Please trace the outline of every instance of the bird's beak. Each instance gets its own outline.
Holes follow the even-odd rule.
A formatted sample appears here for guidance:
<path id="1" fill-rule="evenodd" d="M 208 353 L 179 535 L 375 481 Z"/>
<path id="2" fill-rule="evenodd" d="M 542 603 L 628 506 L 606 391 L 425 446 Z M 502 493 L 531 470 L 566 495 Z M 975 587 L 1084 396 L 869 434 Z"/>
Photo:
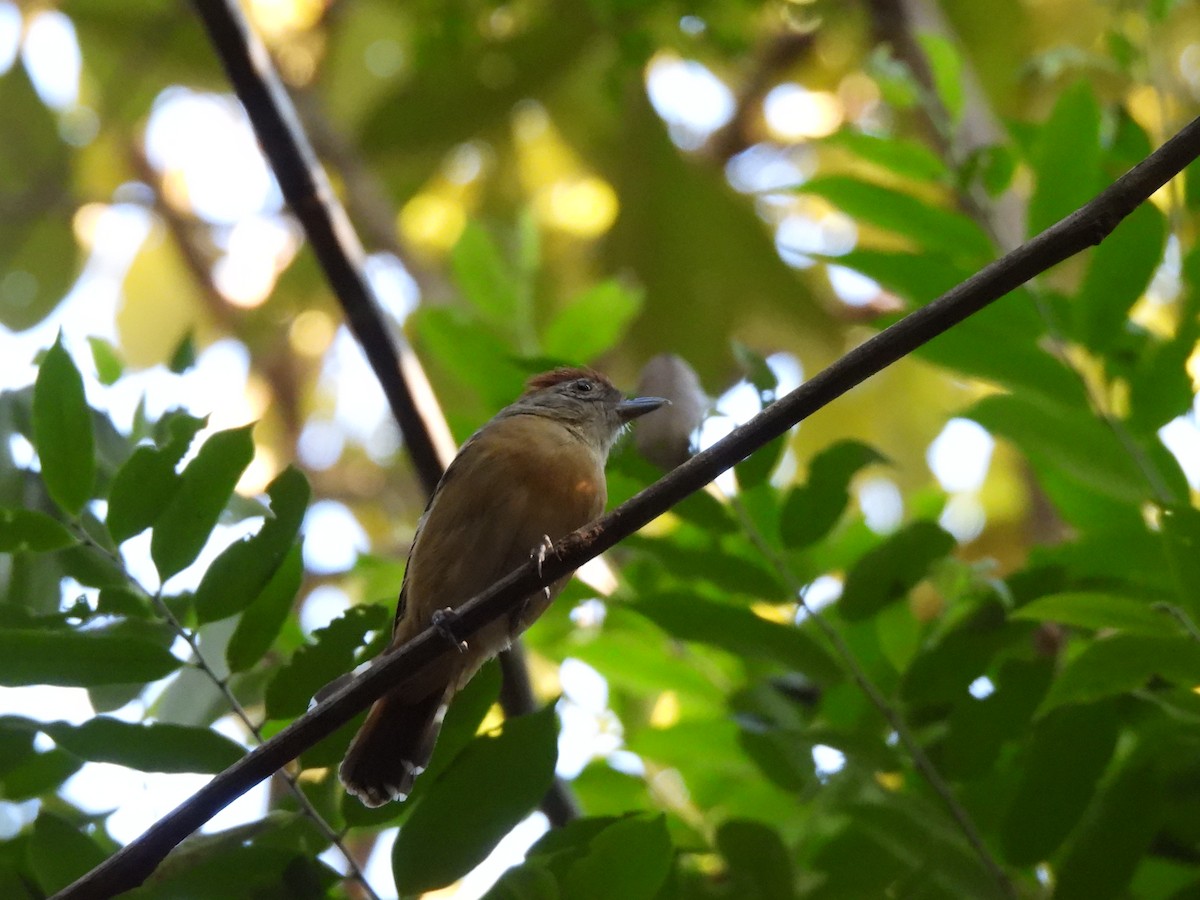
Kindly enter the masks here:
<path id="1" fill-rule="evenodd" d="M 671 403 L 666 398 L 658 397 L 640 397 L 638 398 L 628 398 L 621 401 L 617 406 L 617 413 L 622 422 L 628 422 Z"/>

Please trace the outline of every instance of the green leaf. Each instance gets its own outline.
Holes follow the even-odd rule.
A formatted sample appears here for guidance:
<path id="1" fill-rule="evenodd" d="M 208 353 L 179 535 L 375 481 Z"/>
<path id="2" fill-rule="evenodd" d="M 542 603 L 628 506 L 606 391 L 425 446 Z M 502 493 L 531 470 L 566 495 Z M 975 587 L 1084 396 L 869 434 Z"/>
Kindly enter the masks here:
<path id="1" fill-rule="evenodd" d="M 175 374 L 182 374 L 195 365 L 196 361 L 196 350 L 193 332 L 189 331 L 180 341 L 172 353 L 168 362 L 168 370 Z"/>
<path id="2" fill-rule="evenodd" d="M 185 568 L 196 559 L 229 500 L 242 473 L 254 456 L 252 432 L 253 424 L 220 432 L 211 436 L 179 477 L 178 489 L 154 524 L 151 545 L 151 554 L 161 578 L 165 580 Z"/>
<path id="3" fill-rule="evenodd" d="M 46 752 L 33 754 L 0 777 L 0 786 L 4 799 L 15 802 L 27 800 L 55 790 L 82 767 L 83 761 L 69 752 L 56 748 Z"/>
<path id="4" fill-rule="evenodd" d="M 786 900 L 795 896 L 793 871 L 789 852 L 775 829 L 764 823 L 746 819 L 728 819 L 721 824 L 716 835 L 717 848 L 727 862 L 732 883 L 738 896 L 757 897 L 766 900 Z"/>
<path id="5" fill-rule="evenodd" d="M 285 624 L 303 580 L 303 565 L 301 543 L 294 544 L 271 577 L 243 613 L 226 649 L 226 660 L 231 672 L 241 672 L 254 666 L 267 652 Z"/>
<path id="6" fill-rule="evenodd" d="M 177 410 L 164 417 L 157 425 L 166 434 L 160 446 L 139 446 L 116 473 L 110 492 L 106 523 L 114 540 L 120 543 L 152 526 L 171 501 L 180 484 L 175 468 L 187 452 L 195 436 L 206 422 Z"/>
<path id="7" fill-rule="evenodd" d="M 990 258 L 993 251 L 989 238 L 972 220 L 960 213 L 938 207 L 907 193 L 845 175 L 828 175 L 815 177 L 801 186 L 799 192 L 822 197 L 856 220 L 902 235 L 928 250 L 943 253 L 952 258 L 971 263 L 980 263 Z"/>
<path id="8" fill-rule="evenodd" d="M 1155 675 L 1191 687 L 1200 685 L 1200 644 L 1190 638 L 1176 637 L 1152 637 L 1130 634 L 1120 634 L 1091 642 L 1080 654 L 1071 660 L 1053 684 L 1040 709 L 1040 715 L 1066 704 L 1087 703 L 1101 698 L 1130 692 L 1141 688 Z"/>
<path id="9" fill-rule="evenodd" d="M 589 363 L 599 355 L 613 348 L 642 308 L 643 299 L 641 291 L 627 287 L 615 279 L 609 279 L 594 286 L 559 310 L 546 326 L 542 335 L 543 353 L 550 357 L 577 364 Z"/>
<path id="10" fill-rule="evenodd" d="M 949 718 L 949 730 L 942 747 L 941 767 L 944 774 L 955 779 L 973 780 L 983 778 L 993 771 L 1005 743 L 1024 739 L 1035 712 L 1050 685 L 1053 672 L 1052 661 L 1044 658 L 1032 661 L 1007 659 L 994 679 L 995 691 L 983 699 L 963 697 L 955 706 Z"/>
<path id="11" fill-rule="evenodd" d="M 7 213 L 0 218 L 0 272 L 5 273 L 0 289 L 0 322 L 11 332 L 21 332 L 43 320 L 63 298 L 78 274 L 80 254 L 72 227 L 72 215 L 78 207 L 71 192 L 73 165 L 77 158 L 60 134 L 60 116 L 40 100 L 25 67 L 15 65 L 0 78 L 0 105 L 12 127 L 13 138 L 0 145 L 0 184 L 4 185 Z"/>
<path id="12" fill-rule="evenodd" d="M 824 647 L 796 626 L 784 625 L 761 618 L 747 608 L 704 599 L 694 594 L 682 593 L 641 596 L 631 607 L 679 640 L 697 641 L 722 648 L 740 656 L 771 660 L 791 669 L 799 670 L 815 680 L 828 683 L 841 680 L 842 674 L 840 666 Z"/>
<path id="13" fill-rule="evenodd" d="M 29 861 L 40 887 L 48 894 L 54 893 L 64 888 L 105 860 L 107 854 L 97 843 L 78 830 L 66 820 L 43 809 L 36 819 L 28 849 Z"/>
<path id="14" fill-rule="evenodd" d="M 61 523 L 44 513 L 29 509 L 0 507 L 0 553 L 10 553 L 22 551 L 45 552 L 61 549 L 75 544 L 75 538 Z"/>
<path id="15" fill-rule="evenodd" d="M 39 368 L 35 384 L 33 403 L 33 423 L 34 441 L 41 464 L 42 479 L 51 498 L 67 513 L 76 516 L 91 497 L 96 477 L 96 470 L 91 412 L 86 400 L 81 376 L 63 345 L 61 335 L 46 353 Z"/>
<path id="16" fill-rule="evenodd" d="M 747 380 L 755 387 L 764 403 L 774 400 L 778 387 L 778 379 L 765 358 L 759 353 L 740 341 L 734 340 L 730 342 L 732 351 Z"/>
<path id="17" fill-rule="evenodd" d="M 887 793 L 871 801 L 849 803 L 845 813 L 856 829 L 860 829 L 902 861 L 911 873 L 910 878 L 901 881 L 885 894 L 907 897 L 922 896 L 998 900 L 1005 896 L 963 839 L 959 830 L 933 808 L 923 803 L 911 793 Z"/>
<path id="18" fill-rule="evenodd" d="M 267 687 L 265 699 L 268 718 L 290 718 L 304 713 L 316 692 L 354 666 L 354 651 L 362 645 L 366 633 L 386 626 L 390 611 L 378 604 L 363 604 L 352 607 L 324 628 L 313 631 L 312 643 L 299 648 L 290 660 L 278 669 Z"/>
<path id="19" fill-rule="evenodd" d="M 484 227 L 475 221 L 469 221 L 451 252 L 450 261 L 455 282 L 465 297 L 483 318 L 508 330 L 523 314 L 522 303 L 515 276 L 509 271 L 496 245 Z"/>
<path id="20" fill-rule="evenodd" d="M 1000 837 L 1007 861 L 1015 865 L 1032 865 L 1050 857 L 1075 825 L 1089 804 L 1115 747 L 1119 721 L 1108 703 L 1068 707 L 1057 710 L 1036 725 L 1020 771 L 1020 778 L 1001 826 Z"/>
<path id="21" fill-rule="evenodd" d="M 419 798 L 424 784 L 433 785 L 458 754 L 475 738 L 484 719 L 499 699 L 503 678 L 500 663 L 494 659 L 483 666 L 455 696 L 447 712 L 432 755 L 426 770 L 417 781 L 411 799 Z"/>
<path id="22" fill-rule="evenodd" d="M 552 782 L 557 756 L 558 721 L 552 704 L 538 712 L 506 721 L 500 735 L 479 737 L 466 747 L 419 800 L 406 820 L 393 848 L 393 867 L 397 888 L 402 895 L 413 894 L 450 884 L 480 863 L 503 837 L 534 808 Z"/>
<path id="23" fill-rule="evenodd" d="M 64 632 L 16 628 L 0 630 L 0 684 L 7 687 L 41 684 L 65 686 L 86 686 L 154 681 L 176 670 L 182 663 L 162 646 L 148 639 L 81 632 Z"/>
<path id="24" fill-rule="evenodd" d="M 124 365 L 115 347 L 105 339 L 97 337 L 89 337 L 88 341 L 92 351 L 93 359 L 99 381 L 106 386 L 111 386 L 123 375 Z"/>
<path id="25" fill-rule="evenodd" d="M 1179 623 L 1167 613 L 1146 602 L 1122 596 L 1095 592 L 1067 592 L 1041 597 L 1014 611 L 1010 617 L 1015 619 L 1037 621 L 1051 621 L 1095 630 L 1112 628 L 1135 634 L 1158 636 L 1175 635 L 1179 633 Z"/>
<path id="26" fill-rule="evenodd" d="M 1067 852 L 1056 870 L 1054 900 L 1101 900 L 1129 896 L 1127 886 L 1161 826 L 1164 812 L 1164 779 L 1153 763 L 1136 754 L 1104 788 L 1093 809 L 1071 841 Z"/>
<path id="27" fill-rule="evenodd" d="M 1166 550 L 1172 564 L 1172 574 L 1181 604 L 1194 621 L 1200 621 L 1200 510 L 1187 505 L 1165 507 L 1162 511 L 1162 533 L 1166 540 Z"/>
<path id="28" fill-rule="evenodd" d="M 1116 229 L 1093 250 L 1084 282 L 1072 305 L 1075 335 L 1086 345 L 1096 351 L 1105 352 L 1117 344 L 1126 327 L 1129 310 L 1144 292 L 1162 259 L 1166 234 L 1166 225 L 1163 214 L 1149 201 L 1143 203 L 1117 225 Z"/>
<path id="29" fill-rule="evenodd" d="M 786 433 L 769 442 L 735 465 L 735 473 L 740 491 L 747 491 L 766 482 L 780 461 L 787 447 L 790 434 Z"/>
<path id="30" fill-rule="evenodd" d="M 1038 134 L 1031 158 L 1036 184 L 1029 208 L 1028 234 L 1032 237 L 1087 203 L 1097 191 L 1100 181 L 1100 110 L 1088 82 L 1080 81 L 1064 92 L 1056 104 L 1048 121 Z"/>
<path id="31" fill-rule="evenodd" d="M 664 816 L 637 815 L 620 820 L 602 830 L 590 843 L 586 854 L 572 865 L 568 871 L 563 886 L 563 896 L 578 900 L 602 900 L 619 897 L 623 900 L 650 900 L 658 895 L 670 872 L 673 858 L 673 849 Z"/>
<path id="32" fill-rule="evenodd" d="M 209 567 L 196 591 L 194 605 L 198 621 L 204 623 L 221 619 L 239 612 L 251 604 L 266 587 L 294 543 L 309 502 L 310 490 L 306 477 L 290 465 L 272 481 L 266 492 L 270 499 L 271 513 L 256 535 L 231 544 Z"/>
<path id="33" fill-rule="evenodd" d="M 869 446 L 855 441 L 841 441 L 825 449 L 811 461 L 806 484 L 791 491 L 784 503 L 781 519 L 781 533 L 785 543 L 792 548 L 809 546 L 824 537 L 836 524 L 849 502 L 849 484 L 855 474 L 869 464 L 887 462 L 885 457 Z"/>
<path id="34" fill-rule="evenodd" d="M 933 85 L 938 98 L 945 109 L 952 125 L 960 121 L 964 106 L 964 96 L 962 62 L 957 48 L 947 39 L 940 35 L 924 31 L 916 36 L 929 65 L 933 79 Z"/>
<path id="35" fill-rule="evenodd" d="M 863 555 L 848 573 L 843 592 L 837 607 L 842 616 L 851 621 L 868 618 L 888 605 L 901 599 L 924 577 L 933 563 L 949 554 L 955 545 L 954 538 L 934 523 L 919 520 L 900 530 Z"/>
<path id="36" fill-rule="evenodd" d="M 211 729 L 165 723 L 135 724 L 99 715 L 77 726 L 57 721 L 39 727 L 60 746 L 87 761 L 112 763 L 147 772 L 216 774 L 239 760 L 246 752 L 239 744 Z"/>
<path id="37" fill-rule="evenodd" d="M 527 375 L 512 359 L 510 350 L 481 323 L 470 320 L 459 311 L 452 309 L 423 307 L 410 316 L 408 322 L 420 350 L 480 396 L 492 410 L 510 402 L 520 394 Z"/>
<path id="38" fill-rule="evenodd" d="M 949 179 L 949 172 L 944 162 L 924 144 L 894 136 L 881 137 L 845 128 L 818 142 L 818 146 L 844 149 L 864 160 L 903 177 L 921 181 L 945 181 Z"/>

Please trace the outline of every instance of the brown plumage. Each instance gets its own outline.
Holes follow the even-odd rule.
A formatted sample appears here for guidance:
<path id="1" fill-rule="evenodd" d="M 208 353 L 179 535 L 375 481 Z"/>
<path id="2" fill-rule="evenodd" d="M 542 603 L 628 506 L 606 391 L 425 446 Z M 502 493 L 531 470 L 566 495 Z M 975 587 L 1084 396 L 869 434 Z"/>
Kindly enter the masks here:
<path id="1" fill-rule="evenodd" d="M 606 377 L 589 369 L 561 368 L 533 377 L 521 398 L 501 411 L 466 442 L 442 478 L 419 523 L 400 592 L 392 646 L 401 645 L 429 627 L 437 610 L 457 607 L 529 559 L 547 537 L 553 541 L 588 523 L 602 512 L 607 498 L 604 468 L 611 445 L 625 423 L 664 404 L 660 398 L 625 399 Z M 409 682 L 377 701 L 350 747 L 339 771 L 345 787 L 371 807 L 408 794 L 414 780 L 429 761 L 448 702 L 486 660 L 507 647 L 513 638 L 540 615 L 566 582 L 566 577 L 530 599 L 511 617 L 502 617 L 479 633 L 461 655 L 448 646 L 442 665 L 420 682 Z"/>

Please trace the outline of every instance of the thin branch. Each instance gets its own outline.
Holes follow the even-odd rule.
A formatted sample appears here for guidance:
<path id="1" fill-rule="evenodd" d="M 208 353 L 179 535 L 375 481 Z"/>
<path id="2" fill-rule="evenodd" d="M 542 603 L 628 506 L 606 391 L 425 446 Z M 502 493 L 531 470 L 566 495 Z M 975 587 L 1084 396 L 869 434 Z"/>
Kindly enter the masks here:
<path id="1" fill-rule="evenodd" d="M 397 330 L 389 325 L 364 274 L 364 249 L 345 210 L 337 198 L 299 120 L 295 106 L 273 66 L 268 51 L 250 27 L 235 0 L 194 0 L 195 6 L 224 65 L 229 78 L 252 123 L 286 199 L 299 220 L 354 333 L 386 395 L 427 497 L 432 494 L 455 451 L 454 442 L 421 364 Z M 507 688 L 503 708 L 507 716 L 522 715 L 537 706 L 524 673 L 526 666 L 521 645 L 515 644 L 503 657 L 505 677 L 522 676 Z M 556 777 L 542 806 L 552 824 L 565 825 L 576 805 L 565 783 Z M 388 246 L 396 249 L 394 235 Z"/>
<path id="2" fill-rule="evenodd" d="M 970 815 L 958 800 L 909 727 L 901 712 L 889 702 L 858 661 L 838 631 L 816 610 L 807 603 L 803 583 L 797 578 L 788 564 L 768 543 L 738 497 L 728 498 L 742 525 L 760 551 L 782 580 L 803 610 L 825 637 L 858 687 L 893 730 L 911 758 L 915 768 L 941 800 L 1004 897 L 1016 898 L 1017 894 L 1013 884 L 988 848 Z"/>
<path id="3" fill-rule="evenodd" d="M 456 609 L 454 635 L 469 642 L 485 627 L 509 613 L 527 597 L 614 546 L 774 438 L 872 376 L 1048 268 L 1103 240 L 1125 216 L 1200 154 L 1200 120 L 1196 119 L 1088 204 L 937 299 L 849 351 L 845 356 L 732 432 L 600 519 L 556 542 L 540 566 L 533 559 Z M 240 795 L 348 721 L 389 690 L 410 679 L 453 664 L 453 651 L 437 628 L 431 628 L 381 657 L 366 671 L 221 774 L 135 840 L 55 896 L 60 900 L 100 900 L 143 883 L 172 848 Z"/>
<path id="4" fill-rule="evenodd" d="M 426 493 L 432 493 L 453 450 L 438 441 L 449 434 L 426 383 L 414 384 L 415 379 L 424 380 L 420 365 L 394 328 L 388 326 L 364 271 L 365 254 L 359 238 L 299 124 L 295 110 L 262 42 L 252 31 L 235 0 L 194 0 L 194 5 L 252 123 L 289 206 L 299 220 L 356 337 L 379 378 Z"/>

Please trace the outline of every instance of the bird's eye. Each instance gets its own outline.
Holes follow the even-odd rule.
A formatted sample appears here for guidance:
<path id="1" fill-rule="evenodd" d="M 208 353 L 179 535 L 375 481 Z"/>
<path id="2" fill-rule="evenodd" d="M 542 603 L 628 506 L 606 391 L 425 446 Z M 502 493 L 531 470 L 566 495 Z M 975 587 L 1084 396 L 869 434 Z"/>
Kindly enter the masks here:
<path id="1" fill-rule="evenodd" d="M 574 386 L 576 390 L 582 393 L 587 393 L 592 391 L 593 385 L 589 380 L 578 380 Z"/>

